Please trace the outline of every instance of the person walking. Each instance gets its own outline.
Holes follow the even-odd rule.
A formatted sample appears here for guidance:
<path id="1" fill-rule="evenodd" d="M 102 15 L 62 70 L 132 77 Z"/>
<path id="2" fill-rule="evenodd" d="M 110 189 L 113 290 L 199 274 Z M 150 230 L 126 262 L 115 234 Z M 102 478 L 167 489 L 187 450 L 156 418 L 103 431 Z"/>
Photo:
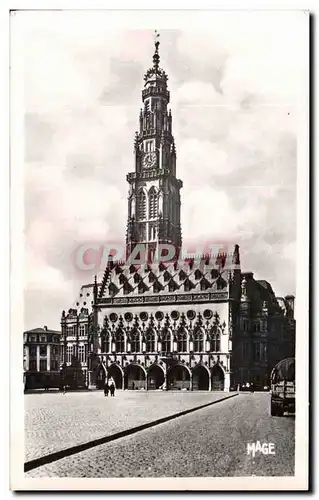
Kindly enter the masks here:
<path id="1" fill-rule="evenodd" d="M 111 397 L 114 397 L 115 393 L 115 385 L 113 381 L 112 382 L 110 386 L 110 389 Z"/>
<path id="2" fill-rule="evenodd" d="M 104 396 L 107 397 L 109 392 L 109 386 L 107 380 L 104 387 Z"/>

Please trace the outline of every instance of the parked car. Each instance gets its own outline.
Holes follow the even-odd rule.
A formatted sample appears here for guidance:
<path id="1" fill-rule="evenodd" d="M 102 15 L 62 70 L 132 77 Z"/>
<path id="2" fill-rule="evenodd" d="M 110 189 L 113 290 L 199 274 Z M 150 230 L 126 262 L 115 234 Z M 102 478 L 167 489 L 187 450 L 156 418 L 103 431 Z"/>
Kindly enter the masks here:
<path id="1" fill-rule="evenodd" d="M 247 382 L 247 383 L 241 385 L 240 390 L 240 391 L 245 392 L 252 392 L 254 391 L 254 387 L 252 383 Z"/>
<path id="2" fill-rule="evenodd" d="M 271 373 L 271 406 L 270 410 L 271 416 L 282 416 L 286 410 L 295 413 L 295 358 L 286 358 L 278 363 L 273 369 Z"/>

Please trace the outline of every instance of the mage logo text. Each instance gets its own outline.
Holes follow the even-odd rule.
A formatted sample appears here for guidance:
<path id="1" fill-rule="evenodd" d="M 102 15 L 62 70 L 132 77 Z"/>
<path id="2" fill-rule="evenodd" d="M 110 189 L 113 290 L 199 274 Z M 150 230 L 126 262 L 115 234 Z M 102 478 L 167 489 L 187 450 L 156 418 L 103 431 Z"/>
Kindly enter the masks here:
<path id="1" fill-rule="evenodd" d="M 262 443 L 262 445 L 260 441 L 255 442 L 257 443 L 247 443 L 247 455 L 253 454 L 251 455 L 255 458 L 256 453 L 261 453 L 264 455 L 275 455 L 275 444 L 273 443 Z"/>

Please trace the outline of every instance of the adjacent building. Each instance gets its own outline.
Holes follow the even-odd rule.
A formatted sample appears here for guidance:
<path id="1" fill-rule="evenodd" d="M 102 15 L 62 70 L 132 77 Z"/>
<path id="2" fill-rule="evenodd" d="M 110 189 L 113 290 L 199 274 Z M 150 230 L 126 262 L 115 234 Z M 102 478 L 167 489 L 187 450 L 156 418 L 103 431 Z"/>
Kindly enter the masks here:
<path id="1" fill-rule="evenodd" d="M 129 190 L 126 240 L 127 258 L 139 247 L 145 248 L 146 259 L 139 264 L 110 259 L 101 280 L 82 287 L 75 304 L 66 314 L 63 310 L 61 322 L 62 366 L 66 377 L 81 385 L 103 386 L 106 377 L 113 377 L 118 388 L 133 389 L 227 390 L 249 381 L 260 387 L 268 384 L 271 369 L 278 360 L 294 354 L 295 323 L 293 318 L 294 297 L 277 298 L 268 282 L 255 280 L 252 273 L 242 273 L 239 246 L 185 259 L 181 258 L 182 235 L 180 222 L 182 181 L 177 178 L 177 155 L 173 132 L 173 117 L 169 109 L 170 95 L 167 85 L 167 74 L 160 68 L 159 45 L 156 41 L 152 67 L 145 74 L 142 95 L 143 106 L 139 115 L 139 128 L 135 136 L 134 147 L 135 169 L 126 176 Z M 170 261 L 156 259 L 156 252 L 161 245 L 169 245 L 177 251 Z"/>
<path id="2" fill-rule="evenodd" d="M 57 387 L 60 385 L 60 364 L 61 344 L 60 339 L 61 335 L 61 331 L 50 330 L 45 326 L 29 330 L 24 332 L 24 353 L 23 357 L 24 377 L 24 385 L 26 390 L 31 389 Z"/>

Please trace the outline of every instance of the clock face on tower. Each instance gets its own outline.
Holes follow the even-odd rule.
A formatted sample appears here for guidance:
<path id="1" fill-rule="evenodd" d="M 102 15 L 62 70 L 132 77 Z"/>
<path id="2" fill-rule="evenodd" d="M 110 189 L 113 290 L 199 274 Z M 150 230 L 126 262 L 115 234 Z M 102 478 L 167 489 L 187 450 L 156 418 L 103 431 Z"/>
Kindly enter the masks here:
<path id="1" fill-rule="evenodd" d="M 156 152 L 149 152 L 145 154 L 143 158 L 143 167 L 146 168 L 151 168 L 155 167 L 156 163 Z"/>

